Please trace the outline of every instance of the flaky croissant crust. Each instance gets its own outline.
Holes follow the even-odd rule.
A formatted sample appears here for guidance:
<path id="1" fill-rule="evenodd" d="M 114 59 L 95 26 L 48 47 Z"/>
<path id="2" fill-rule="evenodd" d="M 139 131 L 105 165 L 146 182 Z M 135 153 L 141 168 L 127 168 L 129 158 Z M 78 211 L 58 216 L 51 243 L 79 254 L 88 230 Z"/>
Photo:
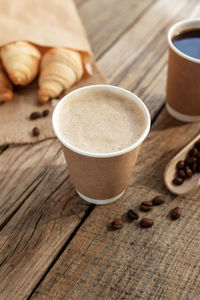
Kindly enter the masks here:
<path id="1" fill-rule="evenodd" d="M 64 48 L 50 48 L 44 55 L 41 62 L 41 69 L 39 79 L 39 83 L 38 98 L 41 103 L 45 103 L 51 98 L 57 97 L 62 91 L 69 88 L 82 77 L 84 71 L 83 66 L 81 54 L 77 51 L 72 50 Z"/>
<path id="2" fill-rule="evenodd" d="M 1 48 L 1 57 L 3 65 L 6 70 L 11 81 L 16 85 L 20 85 L 24 86 L 28 84 L 35 78 L 38 73 L 39 69 L 39 65 L 41 57 L 40 51 L 33 45 L 28 42 L 24 41 L 17 41 L 6 45 Z"/>
<path id="3" fill-rule="evenodd" d="M 12 100 L 13 96 L 13 92 L 12 85 L 7 76 L 7 75 L 3 69 L 3 68 L 0 61 L 0 102 L 4 101 L 8 101 Z"/>

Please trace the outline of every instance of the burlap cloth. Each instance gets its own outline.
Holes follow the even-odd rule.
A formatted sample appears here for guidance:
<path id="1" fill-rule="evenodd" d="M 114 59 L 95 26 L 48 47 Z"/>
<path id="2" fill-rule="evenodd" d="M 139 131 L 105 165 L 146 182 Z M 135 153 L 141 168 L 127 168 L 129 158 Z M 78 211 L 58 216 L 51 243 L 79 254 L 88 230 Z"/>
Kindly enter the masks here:
<path id="1" fill-rule="evenodd" d="M 19 0 L 15 1 L 9 0 L 0 0 L 0 28 L 2 28 L 0 38 L 0 46 L 16 40 L 24 40 L 29 41 L 38 46 L 43 53 L 50 47 L 65 47 L 77 50 L 81 53 L 86 71 L 83 79 L 71 88 L 73 89 L 92 84 L 105 83 L 105 79 L 94 63 L 91 66 L 92 54 L 82 23 L 72 0 Z M 51 122 L 51 115 L 55 105 L 56 101 L 51 101 L 43 106 L 39 104 L 36 96 L 37 90 L 37 79 L 34 83 L 24 88 L 19 88 L 15 89 L 14 97 L 13 101 L 0 104 L 0 145 L 9 144 L 17 144 L 32 143 L 49 138 L 54 137 Z M 45 109 L 50 109 L 50 115 L 46 117 L 35 120 L 30 120 L 29 117 L 32 112 L 37 111 L 41 112 Z M 32 131 L 33 127 L 39 127 L 41 134 L 37 137 L 32 137 Z M 65 91 L 62 96 L 68 92 L 70 91 Z M 91 77 L 87 74 L 92 73 Z M 91 72 L 90 67 L 93 71 Z"/>

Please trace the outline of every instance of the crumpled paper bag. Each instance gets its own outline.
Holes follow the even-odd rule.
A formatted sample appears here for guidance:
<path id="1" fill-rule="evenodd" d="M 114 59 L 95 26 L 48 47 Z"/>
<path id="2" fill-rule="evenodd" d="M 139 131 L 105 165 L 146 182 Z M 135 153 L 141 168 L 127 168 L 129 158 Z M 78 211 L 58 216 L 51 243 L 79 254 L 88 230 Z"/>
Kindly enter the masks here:
<path id="1" fill-rule="evenodd" d="M 0 0 L 0 26 L 1 30 L 0 39 L 0 46 L 18 40 L 25 40 L 33 43 L 39 46 L 45 47 L 43 50 L 47 47 L 65 47 L 80 51 L 82 54 L 84 63 L 87 69 L 92 58 L 92 52 L 80 18 L 78 14 L 73 0 Z"/>

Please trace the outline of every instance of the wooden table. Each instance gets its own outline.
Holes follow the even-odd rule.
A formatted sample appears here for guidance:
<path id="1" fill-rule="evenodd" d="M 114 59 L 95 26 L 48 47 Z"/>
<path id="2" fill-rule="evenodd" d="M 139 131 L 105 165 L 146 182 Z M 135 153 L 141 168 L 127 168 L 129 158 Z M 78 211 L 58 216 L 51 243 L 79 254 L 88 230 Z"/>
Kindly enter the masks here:
<path id="1" fill-rule="evenodd" d="M 200 124 L 184 124 L 174 120 L 167 113 L 164 107 L 167 60 L 167 32 L 171 24 L 188 17 L 198 17 L 200 13 L 200 2 L 196 0 L 100 0 L 75 0 L 87 31 L 98 64 L 111 84 L 126 88 L 135 93 L 144 101 L 150 110 L 152 121 L 152 130 L 143 147 L 129 186 L 122 199 L 110 205 L 100 207 L 88 204 L 78 197 L 71 183 L 60 146 L 56 138 L 32 145 L 8 146 L 1 148 L 0 163 L 0 226 L 1 230 L 0 247 L 0 300 L 37 299 L 71 299 L 80 300 L 112 299 L 193 300 L 200 299 L 200 216 L 199 201 L 200 191 L 196 190 L 187 196 L 179 197 L 170 194 L 164 187 L 162 176 L 166 164 L 177 151 L 199 132 Z M 165 204 L 148 213 L 140 213 L 140 217 L 147 215 L 155 219 L 154 227 L 147 229 L 141 229 L 137 222 L 130 223 L 126 222 L 121 230 L 110 231 L 108 225 L 115 217 L 123 217 L 128 208 L 138 208 L 140 201 L 152 199 L 156 194 L 163 194 L 166 198 Z M 182 217 L 174 222 L 169 219 L 169 211 L 176 206 L 182 207 L 183 212 Z"/>

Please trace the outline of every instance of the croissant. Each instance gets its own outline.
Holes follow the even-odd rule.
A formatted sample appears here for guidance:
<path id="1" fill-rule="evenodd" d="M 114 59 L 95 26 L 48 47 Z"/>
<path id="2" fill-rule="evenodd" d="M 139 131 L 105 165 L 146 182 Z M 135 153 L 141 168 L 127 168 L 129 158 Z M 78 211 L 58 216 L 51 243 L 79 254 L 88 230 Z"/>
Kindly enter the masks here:
<path id="1" fill-rule="evenodd" d="M 3 65 L 6 70 L 11 81 L 16 85 L 20 85 L 24 86 L 30 83 L 36 76 L 38 72 L 41 55 L 39 51 L 36 47 L 29 43 L 24 41 L 17 41 L 6 45 L 1 48 L 1 57 Z"/>
<path id="2" fill-rule="evenodd" d="M 8 101 L 12 100 L 13 96 L 13 90 L 12 85 L 9 80 L 7 76 L 7 75 L 3 69 L 3 68 L 0 62 L 0 102 L 7 101 Z"/>
<path id="3" fill-rule="evenodd" d="M 80 53 L 76 51 L 63 48 L 50 48 L 44 55 L 41 61 L 41 69 L 39 79 L 39 83 L 38 98 L 41 103 L 45 103 L 51 98 L 57 97 L 64 90 L 69 88 L 82 77 L 84 70 L 82 60 Z"/>

